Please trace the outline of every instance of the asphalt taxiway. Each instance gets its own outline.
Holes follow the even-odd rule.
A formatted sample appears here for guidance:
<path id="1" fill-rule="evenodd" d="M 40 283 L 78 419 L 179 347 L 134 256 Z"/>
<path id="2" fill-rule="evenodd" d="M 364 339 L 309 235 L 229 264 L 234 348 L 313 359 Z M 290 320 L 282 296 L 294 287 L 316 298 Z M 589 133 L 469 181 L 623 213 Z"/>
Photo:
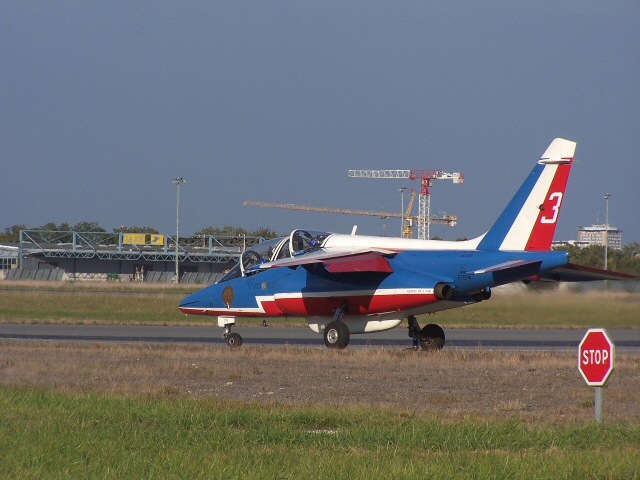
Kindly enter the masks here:
<path id="1" fill-rule="evenodd" d="M 0 324 L 0 339 L 93 342 L 138 342 L 161 343 L 197 343 L 226 345 L 225 340 L 221 337 L 223 330 L 214 325 L 208 326 L 140 326 L 118 325 L 62 325 L 40 324 Z M 445 329 L 446 339 L 445 348 L 466 349 L 571 351 L 576 349 L 587 329 Z M 281 345 L 312 346 L 324 347 L 323 337 L 304 327 L 269 326 L 265 327 L 236 327 L 232 330 L 242 335 L 244 345 L 276 346 Z M 407 328 L 397 328 L 388 331 L 352 336 L 348 347 L 392 347 L 405 348 L 411 346 L 411 339 L 407 336 Z M 608 333 L 620 353 L 640 353 L 640 329 L 611 329 Z"/>

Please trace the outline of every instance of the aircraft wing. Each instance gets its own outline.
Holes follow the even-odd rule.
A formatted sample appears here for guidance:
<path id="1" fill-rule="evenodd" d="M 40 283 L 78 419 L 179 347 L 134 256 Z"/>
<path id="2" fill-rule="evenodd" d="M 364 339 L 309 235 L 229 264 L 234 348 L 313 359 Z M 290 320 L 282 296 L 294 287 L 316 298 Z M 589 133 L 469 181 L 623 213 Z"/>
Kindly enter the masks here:
<path id="1" fill-rule="evenodd" d="M 349 251 L 331 252 L 324 250 L 308 253 L 293 257 L 266 263 L 260 265 L 260 269 L 303 266 L 322 263 L 329 272 L 334 273 L 363 272 L 377 272 L 388 273 L 392 272 L 391 267 L 385 256 L 392 255 L 398 252 L 389 250 L 379 249 L 358 249 Z"/>
<path id="2" fill-rule="evenodd" d="M 607 280 L 623 280 L 638 279 L 640 277 L 633 275 L 612 271 L 595 268 L 574 264 L 567 264 L 566 266 L 558 268 L 540 275 L 538 279 L 556 281 L 577 282 Z"/>
<path id="3" fill-rule="evenodd" d="M 370 252 L 360 254 L 329 259 L 323 262 L 327 270 L 332 273 L 367 272 L 391 273 L 392 269 L 387 259 L 379 253 Z"/>

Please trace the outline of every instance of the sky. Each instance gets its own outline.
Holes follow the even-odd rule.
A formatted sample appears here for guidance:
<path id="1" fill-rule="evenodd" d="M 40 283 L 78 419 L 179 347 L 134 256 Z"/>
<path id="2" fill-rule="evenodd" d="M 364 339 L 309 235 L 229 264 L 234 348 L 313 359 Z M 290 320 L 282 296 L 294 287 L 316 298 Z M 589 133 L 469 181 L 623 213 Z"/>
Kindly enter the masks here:
<path id="1" fill-rule="evenodd" d="M 1 0 L 0 15 L 0 229 L 24 223 L 29 229 L 48 223 L 94 221 L 110 231 L 120 226 L 152 226 L 172 236 L 176 226 L 176 176 L 187 179 L 180 187 L 180 233 L 187 236 L 205 227 L 239 226 L 249 230 L 266 227 L 283 234 L 301 228 L 349 233 L 355 223 L 360 234 L 399 236 L 400 220 L 242 206 L 245 200 L 400 212 L 402 186 L 418 190 L 419 181 L 348 179 L 348 169 L 432 169 L 464 173 L 464 184 L 434 180 L 431 198 L 432 213 L 458 215 L 457 227 L 432 226 L 431 235 L 449 239 L 478 237 L 490 227 L 551 141 L 558 136 L 578 143 L 555 240 L 576 239 L 577 227 L 606 222 L 604 193 L 609 193 L 609 224 L 623 230 L 623 243 L 640 242 L 640 1 L 552 1 L 322 1 L 112 1 L 108 2 Z"/>

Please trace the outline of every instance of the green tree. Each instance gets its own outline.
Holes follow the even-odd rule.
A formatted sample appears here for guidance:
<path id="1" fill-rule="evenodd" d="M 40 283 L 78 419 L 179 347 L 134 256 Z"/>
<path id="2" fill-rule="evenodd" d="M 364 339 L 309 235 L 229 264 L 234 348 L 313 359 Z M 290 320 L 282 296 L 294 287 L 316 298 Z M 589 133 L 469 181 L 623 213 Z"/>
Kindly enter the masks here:
<path id="1" fill-rule="evenodd" d="M 254 233 L 255 236 L 262 237 L 268 240 L 269 239 L 275 238 L 280 236 L 282 235 L 279 235 L 274 231 L 267 227 L 259 227 Z"/>
<path id="2" fill-rule="evenodd" d="M 79 232 L 107 232 L 104 228 L 100 226 L 98 222 L 81 221 L 75 224 L 71 229 L 72 231 Z"/>
<path id="3" fill-rule="evenodd" d="M 53 243 L 71 243 L 73 240 L 73 235 L 69 234 L 72 229 L 68 223 L 64 222 L 59 225 L 53 222 L 49 222 L 45 224 L 31 229 L 39 232 L 31 232 L 30 235 L 34 240 L 39 241 Z M 66 233 L 59 233 L 64 232 Z"/>
<path id="4" fill-rule="evenodd" d="M 26 229 L 26 225 L 13 225 L 15 226 L 5 228 L 4 233 L 0 233 L 0 243 L 19 243 L 20 239 L 20 230 Z"/>
<path id="5" fill-rule="evenodd" d="M 43 225 L 34 228 L 34 230 L 48 231 L 51 232 L 56 231 L 60 231 L 60 229 L 56 223 L 50 222 Z M 70 231 L 70 228 L 67 228 L 66 231 Z"/>
<path id="6" fill-rule="evenodd" d="M 640 244 L 633 242 L 627 245 L 626 245 L 620 250 L 608 250 L 608 267 L 612 270 L 633 274 L 640 275 Z"/>
<path id="7" fill-rule="evenodd" d="M 221 236 L 243 236 L 241 235 L 261 237 L 268 239 L 275 238 L 279 236 L 276 232 L 267 227 L 260 227 L 254 231 L 248 231 L 246 228 L 230 226 L 227 225 L 222 228 L 209 226 L 210 227 L 205 227 L 195 233 L 194 236 L 208 235 Z"/>
<path id="8" fill-rule="evenodd" d="M 96 222 L 85 221 L 81 221 L 72 226 L 66 221 L 57 226 L 54 222 L 50 222 L 35 228 L 32 230 L 39 230 L 43 232 L 37 236 L 43 241 L 61 243 L 69 243 L 73 242 L 73 234 L 67 232 L 94 232 L 104 233 L 107 231 Z M 98 241 L 103 237 L 100 235 L 82 235 L 85 240 L 91 242 Z M 52 232 L 66 232 L 66 233 L 54 233 Z"/>
<path id="9" fill-rule="evenodd" d="M 220 236 L 223 235 L 230 236 L 251 235 L 247 230 L 241 227 L 235 227 L 226 225 L 222 228 L 209 226 L 202 229 L 194 234 L 195 236 L 202 235 L 216 235 Z"/>
<path id="10" fill-rule="evenodd" d="M 614 250 L 609 248 L 607 252 L 607 269 L 632 274 L 640 274 L 640 245 L 634 242 L 625 246 L 620 250 Z M 598 245 L 592 245 L 582 248 L 572 245 L 557 247 L 556 250 L 567 251 L 570 263 L 601 269 L 604 267 L 604 246 Z"/>
<path id="11" fill-rule="evenodd" d="M 149 226 L 144 227 L 134 226 L 120 226 L 122 227 L 112 229 L 114 233 L 140 233 L 155 234 L 159 234 L 159 232 L 156 228 Z"/>

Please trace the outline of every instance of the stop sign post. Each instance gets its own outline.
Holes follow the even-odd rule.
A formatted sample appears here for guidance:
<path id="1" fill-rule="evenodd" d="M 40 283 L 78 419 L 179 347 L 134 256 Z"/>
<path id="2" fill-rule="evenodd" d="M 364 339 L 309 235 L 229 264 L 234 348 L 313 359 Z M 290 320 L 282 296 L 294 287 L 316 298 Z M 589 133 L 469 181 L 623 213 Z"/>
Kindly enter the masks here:
<path id="1" fill-rule="evenodd" d="M 588 330 L 579 345 L 579 350 L 578 367 L 581 374 L 588 385 L 595 387 L 595 418 L 597 422 L 602 422 L 602 387 L 606 382 L 614 368 L 615 350 L 615 346 L 604 329 L 598 328 Z"/>

